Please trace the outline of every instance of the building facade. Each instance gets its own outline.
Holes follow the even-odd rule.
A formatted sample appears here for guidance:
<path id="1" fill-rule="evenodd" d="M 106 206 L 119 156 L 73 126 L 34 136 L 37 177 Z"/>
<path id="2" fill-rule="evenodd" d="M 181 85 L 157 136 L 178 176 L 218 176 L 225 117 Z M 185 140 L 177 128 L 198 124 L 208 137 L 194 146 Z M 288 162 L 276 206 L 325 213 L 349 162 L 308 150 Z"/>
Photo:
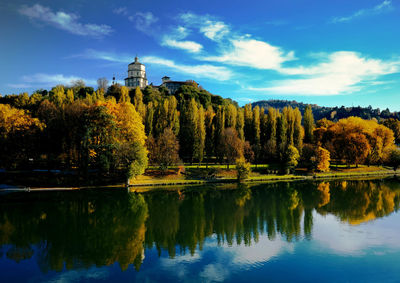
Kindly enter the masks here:
<path id="1" fill-rule="evenodd" d="M 135 57 L 135 61 L 128 65 L 128 77 L 124 79 L 125 81 L 125 86 L 129 88 L 135 88 L 137 87 L 144 88 L 148 85 L 148 81 L 146 75 L 145 65 L 139 62 L 137 57 Z M 151 86 L 156 88 L 165 87 L 170 94 L 174 94 L 182 85 L 191 84 L 195 83 L 192 81 L 173 81 L 167 76 L 162 77 L 162 84 L 159 86 L 154 86 L 152 83 Z"/>
<path id="2" fill-rule="evenodd" d="M 125 81 L 125 86 L 129 88 L 134 88 L 138 87 L 143 88 L 147 86 L 148 85 L 148 81 L 146 75 L 145 65 L 141 64 L 138 60 L 138 57 L 135 57 L 135 61 L 129 64 L 128 67 L 128 77 L 124 79 Z"/>

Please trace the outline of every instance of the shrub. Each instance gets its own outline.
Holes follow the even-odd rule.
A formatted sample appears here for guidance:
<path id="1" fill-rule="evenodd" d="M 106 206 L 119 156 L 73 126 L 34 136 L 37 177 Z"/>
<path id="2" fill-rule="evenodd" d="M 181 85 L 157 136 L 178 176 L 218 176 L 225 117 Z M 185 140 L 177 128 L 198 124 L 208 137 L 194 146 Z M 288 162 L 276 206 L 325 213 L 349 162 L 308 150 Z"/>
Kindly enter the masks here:
<path id="1" fill-rule="evenodd" d="M 251 170 L 250 163 L 246 162 L 247 161 L 243 158 L 240 158 L 236 160 L 237 179 L 240 182 L 248 178 L 250 174 Z"/>

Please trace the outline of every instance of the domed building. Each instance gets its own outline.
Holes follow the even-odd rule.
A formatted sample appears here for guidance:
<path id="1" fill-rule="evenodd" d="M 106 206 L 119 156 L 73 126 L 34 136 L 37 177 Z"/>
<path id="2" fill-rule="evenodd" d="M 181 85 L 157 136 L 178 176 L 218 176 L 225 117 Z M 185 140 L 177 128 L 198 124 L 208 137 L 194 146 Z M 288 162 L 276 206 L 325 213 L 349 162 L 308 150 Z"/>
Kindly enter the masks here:
<path id="1" fill-rule="evenodd" d="M 145 65 L 144 65 L 138 61 L 138 57 L 135 57 L 135 61 L 129 64 L 128 67 L 128 77 L 124 79 L 125 81 L 125 86 L 129 88 L 135 88 L 139 86 L 140 88 L 144 88 L 148 85 L 148 81 L 146 76 Z"/>

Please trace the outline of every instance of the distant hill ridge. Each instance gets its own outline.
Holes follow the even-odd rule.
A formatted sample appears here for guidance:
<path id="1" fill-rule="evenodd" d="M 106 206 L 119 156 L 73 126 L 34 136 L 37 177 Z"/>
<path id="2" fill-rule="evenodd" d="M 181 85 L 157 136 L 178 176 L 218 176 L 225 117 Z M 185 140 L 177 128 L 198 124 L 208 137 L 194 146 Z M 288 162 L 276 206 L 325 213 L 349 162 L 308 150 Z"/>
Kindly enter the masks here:
<path id="1" fill-rule="evenodd" d="M 259 106 L 260 108 L 262 107 L 267 111 L 269 107 L 272 107 L 281 110 L 285 107 L 290 106 L 294 108 L 298 107 L 302 114 L 304 113 L 305 109 L 308 105 L 311 105 L 315 121 L 324 118 L 335 121 L 352 116 L 356 116 L 365 119 L 370 119 L 374 118 L 378 120 L 391 118 L 400 119 L 400 112 L 391 112 L 387 109 L 381 111 L 379 108 L 373 109 L 371 106 L 367 107 L 347 107 L 343 106 L 339 107 L 327 107 L 321 106 L 314 104 L 308 104 L 300 102 L 295 101 L 283 100 L 263 100 L 252 103 L 252 107 Z"/>

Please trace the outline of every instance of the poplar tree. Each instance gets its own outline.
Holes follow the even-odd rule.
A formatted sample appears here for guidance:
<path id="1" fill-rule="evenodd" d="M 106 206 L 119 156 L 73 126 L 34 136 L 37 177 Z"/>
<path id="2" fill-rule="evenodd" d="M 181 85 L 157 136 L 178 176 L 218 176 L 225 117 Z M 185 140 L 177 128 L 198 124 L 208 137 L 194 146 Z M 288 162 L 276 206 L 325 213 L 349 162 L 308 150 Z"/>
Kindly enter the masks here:
<path id="1" fill-rule="evenodd" d="M 218 106 L 218 107 L 214 120 L 215 129 L 214 134 L 214 139 L 215 151 L 214 151 L 217 157 L 221 160 L 223 157 L 222 151 L 221 150 L 224 146 L 222 140 L 222 138 L 225 127 L 224 128 L 225 122 L 225 115 L 224 110 L 222 106 Z"/>
<path id="2" fill-rule="evenodd" d="M 279 157 L 281 161 L 283 161 L 285 157 L 285 153 L 288 145 L 287 140 L 287 123 L 285 115 L 284 116 L 283 113 L 278 116 L 277 121 L 277 147 L 279 151 Z"/>
<path id="3" fill-rule="evenodd" d="M 252 145 L 253 141 L 253 136 L 252 117 L 253 117 L 252 108 L 251 104 L 246 104 L 244 108 L 244 128 L 245 140 L 249 141 Z"/>
<path id="4" fill-rule="evenodd" d="M 240 139 L 243 141 L 245 140 L 244 131 L 244 110 L 243 108 L 239 108 L 237 111 L 236 128 L 236 130 Z"/>
<path id="5" fill-rule="evenodd" d="M 306 143 L 313 143 L 314 138 L 313 133 L 315 127 L 314 123 L 314 119 L 311 105 L 308 105 L 305 110 L 304 115 L 304 134 L 305 132 L 304 141 Z"/>
<path id="6" fill-rule="evenodd" d="M 201 104 L 197 112 L 196 127 L 196 133 L 194 145 L 194 154 L 200 165 L 202 161 L 204 156 L 205 140 L 205 134 L 206 136 L 205 127 L 205 115 L 203 107 L 202 108 Z"/>
<path id="7" fill-rule="evenodd" d="M 294 145 L 297 149 L 300 155 L 301 155 L 302 151 L 304 134 L 304 130 L 301 124 L 302 116 L 300 110 L 297 108 L 295 108 L 294 113 L 294 131 L 293 135 Z"/>
<path id="8" fill-rule="evenodd" d="M 145 119 L 145 131 L 147 136 L 152 136 L 153 134 L 153 127 L 154 111 L 154 107 L 153 102 L 149 102 L 147 106 L 146 114 Z"/>
<path id="9" fill-rule="evenodd" d="M 256 158 L 256 165 L 259 161 L 260 157 L 260 147 L 261 149 L 260 140 L 260 110 L 259 106 L 256 106 L 253 110 L 252 124 L 253 132 L 253 150 L 255 154 Z"/>
<path id="10" fill-rule="evenodd" d="M 225 127 L 228 128 L 236 128 L 237 118 L 237 109 L 233 104 L 229 104 L 226 108 L 225 121 Z"/>
<path id="11" fill-rule="evenodd" d="M 208 107 L 205 113 L 205 129 L 206 133 L 205 140 L 205 151 L 208 158 L 210 158 L 214 152 L 215 145 L 214 144 L 214 133 L 215 127 L 213 122 L 214 120 L 215 114 L 213 110 L 212 106 L 208 106 Z"/>
<path id="12" fill-rule="evenodd" d="M 180 143 L 181 157 L 189 158 L 192 164 L 194 156 L 196 137 L 198 136 L 197 132 L 197 128 L 198 110 L 197 105 L 193 97 L 190 101 L 185 103 L 181 114 L 180 133 Z"/>
<path id="13" fill-rule="evenodd" d="M 277 119 L 279 115 L 279 111 L 275 109 L 270 107 L 268 110 L 268 113 L 266 119 L 266 138 L 267 140 L 265 145 L 266 149 L 267 157 L 273 159 L 277 158 Z"/>
<path id="14" fill-rule="evenodd" d="M 143 94 L 140 88 L 141 87 L 136 87 L 134 95 L 134 105 L 137 112 L 138 112 L 144 121 L 145 117 L 145 113 L 146 109 L 144 104 L 143 101 Z"/>

